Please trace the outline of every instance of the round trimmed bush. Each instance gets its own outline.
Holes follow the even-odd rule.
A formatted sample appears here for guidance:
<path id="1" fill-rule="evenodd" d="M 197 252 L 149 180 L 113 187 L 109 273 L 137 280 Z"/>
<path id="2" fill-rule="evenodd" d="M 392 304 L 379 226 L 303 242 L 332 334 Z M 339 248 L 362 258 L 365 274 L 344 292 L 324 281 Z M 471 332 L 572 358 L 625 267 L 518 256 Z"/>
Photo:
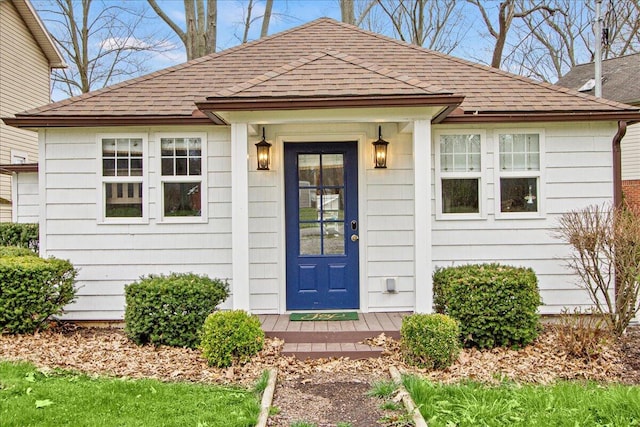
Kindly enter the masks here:
<path id="1" fill-rule="evenodd" d="M 421 367 L 431 369 L 439 369 L 447 367 L 457 359 L 461 349 L 459 338 L 460 331 L 458 322 L 450 317 L 442 314 L 413 314 L 403 318 L 401 329 L 401 341 L 402 351 L 406 362 Z"/>
<path id="2" fill-rule="evenodd" d="M 126 307 L 125 312 L 125 331 L 131 340 L 139 344 L 152 343 L 156 345 L 162 344 L 171 346 L 196 348 L 199 343 L 202 326 L 207 316 L 229 296 L 228 285 L 225 281 L 191 273 L 173 273 L 169 275 L 150 275 L 125 286 Z"/>
<path id="3" fill-rule="evenodd" d="M 496 264 L 480 264 L 437 269 L 433 276 L 434 290 L 434 301 L 437 312 L 446 314 L 459 321 L 464 346 L 475 346 L 481 348 L 491 348 L 500 346 L 519 347 L 529 344 L 537 337 L 540 329 L 539 317 L 537 310 L 541 303 L 536 276 L 532 269 L 507 266 Z"/>
<path id="4" fill-rule="evenodd" d="M 261 328 L 259 318 L 241 310 L 215 312 L 208 316 L 204 324 L 202 335 L 201 349 L 210 366 L 221 367 L 228 367 L 234 362 L 244 363 L 264 347 L 264 332 Z"/>
<path id="5" fill-rule="evenodd" d="M 3 254 L 0 258 L 0 333 L 33 333 L 48 326 L 48 318 L 63 313 L 63 307 L 75 300 L 76 290 L 74 285 L 77 272 L 69 261 L 53 258 L 43 259 L 36 256 L 26 248 L 24 253 L 18 248 L 3 248 Z"/>

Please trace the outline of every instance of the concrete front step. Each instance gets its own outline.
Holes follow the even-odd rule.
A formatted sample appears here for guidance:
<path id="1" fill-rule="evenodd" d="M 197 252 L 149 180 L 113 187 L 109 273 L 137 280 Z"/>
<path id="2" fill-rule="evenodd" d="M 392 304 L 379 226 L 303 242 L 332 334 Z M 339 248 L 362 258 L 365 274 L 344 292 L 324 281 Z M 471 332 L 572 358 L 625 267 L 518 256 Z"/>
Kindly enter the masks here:
<path id="1" fill-rule="evenodd" d="M 353 359 L 361 359 L 375 357 L 379 357 L 383 351 L 383 347 L 372 346 L 356 342 L 298 342 L 285 342 L 281 355 L 286 356 L 294 356 L 301 360 L 311 359 L 347 357 Z"/>

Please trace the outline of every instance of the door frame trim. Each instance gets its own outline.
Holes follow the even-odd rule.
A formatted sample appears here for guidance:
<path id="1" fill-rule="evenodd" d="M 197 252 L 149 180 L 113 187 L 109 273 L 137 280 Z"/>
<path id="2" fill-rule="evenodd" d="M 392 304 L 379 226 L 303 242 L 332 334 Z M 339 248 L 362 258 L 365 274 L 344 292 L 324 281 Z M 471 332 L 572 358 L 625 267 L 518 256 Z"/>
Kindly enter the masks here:
<path id="1" fill-rule="evenodd" d="M 313 142 L 324 143 L 353 141 L 357 143 L 358 185 L 358 204 L 359 240 L 360 244 L 358 265 L 359 271 L 359 296 L 360 312 L 369 312 L 367 280 L 368 274 L 366 267 L 368 240 L 367 232 L 366 202 L 368 198 L 366 192 L 366 164 L 364 160 L 368 154 L 372 155 L 372 149 L 365 143 L 370 139 L 366 132 L 307 132 L 301 131 L 297 132 L 276 133 L 274 146 L 277 157 L 279 180 L 280 184 L 278 189 L 279 199 L 280 225 L 279 223 L 280 235 L 279 241 L 280 249 L 279 263 L 280 267 L 279 272 L 280 282 L 279 286 L 278 309 L 279 314 L 286 314 L 286 228 L 285 203 L 284 143 L 306 143 Z"/>

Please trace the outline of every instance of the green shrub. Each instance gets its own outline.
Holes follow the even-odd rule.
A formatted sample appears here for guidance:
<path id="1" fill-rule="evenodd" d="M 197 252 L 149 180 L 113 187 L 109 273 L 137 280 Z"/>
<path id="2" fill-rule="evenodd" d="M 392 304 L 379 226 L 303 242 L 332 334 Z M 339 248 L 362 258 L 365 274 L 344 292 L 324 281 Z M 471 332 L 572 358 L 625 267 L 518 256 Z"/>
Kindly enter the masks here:
<path id="1" fill-rule="evenodd" d="M 219 311 L 208 316 L 205 322 L 202 335 L 201 348 L 204 356 L 212 366 L 221 367 L 229 367 L 234 361 L 245 363 L 252 356 L 256 354 L 264 347 L 264 333 L 260 326 L 260 322 L 257 317 L 240 310 L 233 311 Z"/>
<path id="2" fill-rule="evenodd" d="M 459 321 L 463 341 L 466 346 L 476 346 L 480 348 L 491 348 L 499 346 L 517 347 L 526 345 L 536 338 L 540 327 L 537 309 L 541 302 L 535 273 L 530 268 L 521 268 L 491 264 L 469 265 L 439 269 L 433 274 L 434 292 L 434 301 L 437 312 L 447 314 Z"/>
<path id="3" fill-rule="evenodd" d="M 457 359 L 461 348 L 459 339 L 460 331 L 458 323 L 455 319 L 443 314 L 414 314 L 403 318 L 401 329 L 401 341 L 402 351 L 406 361 L 411 364 L 430 369 L 439 369 L 447 367 Z"/>
<path id="4" fill-rule="evenodd" d="M 0 261 L 0 332 L 5 333 L 32 333 L 48 326 L 47 321 L 51 316 L 62 313 L 64 306 L 72 302 L 75 298 L 76 291 L 74 284 L 77 272 L 73 267 L 70 262 L 53 258 L 43 259 L 36 256 L 1 256 Z"/>
<path id="5" fill-rule="evenodd" d="M 125 312 L 125 331 L 131 340 L 139 344 L 152 343 L 156 345 L 162 344 L 172 346 L 196 348 L 199 342 L 201 328 L 207 316 L 215 310 L 217 306 L 229 296 L 228 284 L 224 281 L 190 273 L 173 273 L 169 275 L 150 275 L 125 286 L 126 307 Z"/>
<path id="6" fill-rule="evenodd" d="M 28 248 L 37 253 L 39 248 L 39 231 L 38 224 L 20 223 L 0 223 L 0 246 L 12 246 Z"/>
<path id="7" fill-rule="evenodd" d="M 4 247 L 0 246 L 0 257 L 17 257 L 28 256 L 37 257 L 38 255 L 32 250 L 27 248 L 21 247 L 10 246 Z"/>

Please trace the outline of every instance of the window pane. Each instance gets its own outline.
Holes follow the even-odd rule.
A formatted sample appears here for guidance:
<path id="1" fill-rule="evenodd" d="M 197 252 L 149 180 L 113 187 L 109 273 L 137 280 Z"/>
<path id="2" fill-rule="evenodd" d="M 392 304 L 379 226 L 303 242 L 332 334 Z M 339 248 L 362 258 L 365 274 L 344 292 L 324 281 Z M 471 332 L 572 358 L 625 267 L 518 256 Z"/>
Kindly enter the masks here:
<path id="1" fill-rule="evenodd" d="M 539 135 L 535 134 L 518 134 L 514 135 L 499 135 L 500 162 L 500 169 L 507 171 L 516 171 L 539 170 L 540 166 L 539 139 Z"/>
<path id="2" fill-rule="evenodd" d="M 174 162 L 173 158 L 163 158 L 161 161 L 161 172 L 163 176 L 170 176 L 174 175 Z"/>
<path id="3" fill-rule="evenodd" d="M 103 158 L 108 157 L 115 157 L 115 140 L 113 139 L 103 139 L 102 142 Z"/>
<path id="4" fill-rule="evenodd" d="M 118 158 L 117 161 L 117 176 L 128 176 L 129 174 L 129 162 L 127 158 L 122 159 Z"/>
<path id="5" fill-rule="evenodd" d="M 440 141 L 440 155 L 441 171 L 445 171 L 450 172 L 455 171 L 459 172 L 480 171 L 481 167 L 480 144 L 480 135 L 442 135 Z"/>
<path id="6" fill-rule="evenodd" d="M 501 212 L 538 212 L 537 182 L 537 178 L 500 178 L 501 205 Z"/>
<path id="7" fill-rule="evenodd" d="M 187 175 L 187 159 L 185 158 L 176 158 L 175 161 L 175 175 L 178 176 L 182 176 Z"/>
<path id="8" fill-rule="evenodd" d="M 189 161 L 189 175 L 190 175 L 194 176 L 201 175 L 201 159 L 199 158 L 190 158 Z"/>
<path id="9" fill-rule="evenodd" d="M 120 217 L 142 217 L 142 183 L 105 183 L 105 217 L 109 218 Z"/>
<path id="10" fill-rule="evenodd" d="M 142 140 L 140 139 L 131 139 L 130 147 L 130 151 L 131 157 L 142 157 Z"/>
<path id="11" fill-rule="evenodd" d="M 300 225 L 300 239 L 299 243 L 300 251 L 300 255 L 317 255 L 321 254 L 321 241 L 320 228 L 318 223 L 314 224 L 302 223 Z"/>
<path id="12" fill-rule="evenodd" d="M 200 138 L 189 138 L 188 141 L 189 156 L 192 157 L 200 157 L 201 155 L 201 142 Z"/>
<path id="13" fill-rule="evenodd" d="M 298 173 L 299 181 L 307 183 L 305 184 L 313 187 L 319 185 L 320 173 L 319 174 L 320 164 L 320 155 L 314 154 L 298 154 Z"/>
<path id="14" fill-rule="evenodd" d="M 325 186 L 344 186 L 344 175 L 343 154 L 322 154 L 322 184 Z"/>
<path id="15" fill-rule="evenodd" d="M 187 156 L 187 141 L 183 138 L 176 138 L 175 140 L 174 138 L 175 144 L 175 155 L 178 156 Z"/>
<path id="16" fill-rule="evenodd" d="M 162 138 L 161 141 L 161 156 L 168 156 L 173 157 L 174 155 L 174 143 L 173 139 L 167 138 Z"/>
<path id="17" fill-rule="evenodd" d="M 442 179 L 442 209 L 443 213 L 479 213 L 479 179 Z"/>
<path id="18" fill-rule="evenodd" d="M 143 163 L 141 158 L 134 158 L 132 159 L 131 160 L 131 176 L 142 176 L 142 165 Z"/>
<path id="19" fill-rule="evenodd" d="M 129 139 L 117 139 L 117 157 L 122 158 L 122 157 L 126 158 L 129 157 Z"/>
<path id="20" fill-rule="evenodd" d="M 115 176 L 115 159 L 103 159 L 103 176 Z"/>
<path id="21" fill-rule="evenodd" d="M 164 183 L 164 216 L 201 216 L 201 183 Z"/>
<path id="22" fill-rule="evenodd" d="M 324 249 L 323 253 L 326 255 L 345 255 L 344 223 L 329 222 L 324 224 L 324 234 L 323 238 L 324 244 Z"/>

